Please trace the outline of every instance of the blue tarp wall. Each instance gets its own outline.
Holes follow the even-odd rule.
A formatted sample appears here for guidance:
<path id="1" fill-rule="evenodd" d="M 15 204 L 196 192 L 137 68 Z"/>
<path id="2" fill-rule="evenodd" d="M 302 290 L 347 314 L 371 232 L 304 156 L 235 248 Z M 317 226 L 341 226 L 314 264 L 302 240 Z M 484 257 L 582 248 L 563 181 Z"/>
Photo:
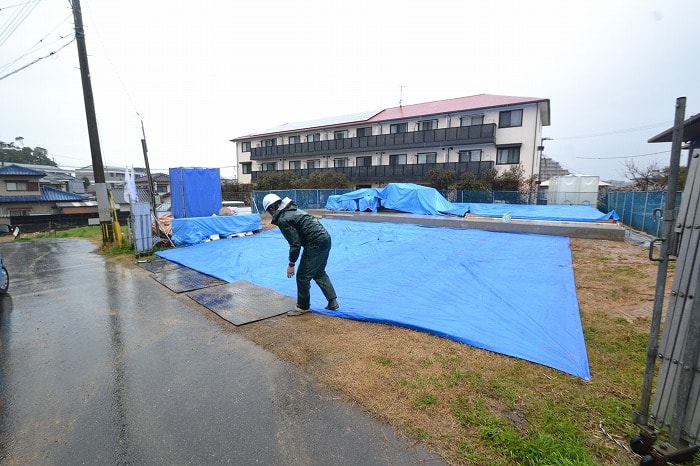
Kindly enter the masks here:
<path id="1" fill-rule="evenodd" d="M 218 168 L 170 168 L 169 172 L 171 188 L 171 209 L 174 218 L 203 217 L 218 214 L 222 206 L 220 172 Z"/>

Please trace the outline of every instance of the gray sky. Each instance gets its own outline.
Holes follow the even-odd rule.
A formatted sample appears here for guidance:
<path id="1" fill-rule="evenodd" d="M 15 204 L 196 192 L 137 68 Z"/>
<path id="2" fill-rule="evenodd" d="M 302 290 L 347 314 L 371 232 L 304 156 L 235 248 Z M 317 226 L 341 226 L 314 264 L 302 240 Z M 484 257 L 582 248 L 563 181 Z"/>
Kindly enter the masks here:
<path id="1" fill-rule="evenodd" d="M 360 0 L 348 1 L 276 0 L 238 1 L 81 0 L 90 68 L 104 165 L 145 166 L 140 141 L 143 121 L 152 171 L 166 171 L 170 167 L 220 167 L 223 177 L 232 177 L 235 155 L 232 138 L 281 124 L 397 106 L 401 97 L 404 105 L 485 93 L 551 99 L 552 125 L 544 128 L 546 153 L 572 172 L 599 176 L 603 179 L 624 179 L 626 160 L 641 166 L 668 164 L 670 144 L 648 144 L 646 140 L 673 125 L 676 97 L 687 97 L 686 118 L 700 111 L 699 63 L 693 30 L 700 15 L 700 2 L 693 0 L 497 0 L 475 2 L 468 0 L 437 0 L 430 2 Z M 61 167 L 79 167 L 92 164 L 75 41 L 63 48 L 74 36 L 72 14 L 68 0 L 0 0 L 0 78 L 54 52 L 52 56 L 0 80 L 0 140 L 8 142 L 23 136 L 25 146 L 43 146 Z"/>

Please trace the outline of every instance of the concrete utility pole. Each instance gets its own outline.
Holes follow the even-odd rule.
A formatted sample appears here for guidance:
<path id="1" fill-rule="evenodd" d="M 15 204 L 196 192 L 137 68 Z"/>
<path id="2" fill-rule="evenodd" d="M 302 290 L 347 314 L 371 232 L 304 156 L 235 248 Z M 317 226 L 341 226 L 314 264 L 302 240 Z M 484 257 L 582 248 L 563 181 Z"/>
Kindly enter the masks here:
<path id="1" fill-rule="evenodd" d="M 111 208 L 108 195 L 103 165 L 92 89 L 89 70 L 80 2 L 79 0 L 72 0 L 72 7 L 75 24 L 75 33 L 77 45 L 87 122 L 96 192 L 100 224 L 102 229 L 103 244 L 114 241 L 114 236 L 112 228 Z"/>

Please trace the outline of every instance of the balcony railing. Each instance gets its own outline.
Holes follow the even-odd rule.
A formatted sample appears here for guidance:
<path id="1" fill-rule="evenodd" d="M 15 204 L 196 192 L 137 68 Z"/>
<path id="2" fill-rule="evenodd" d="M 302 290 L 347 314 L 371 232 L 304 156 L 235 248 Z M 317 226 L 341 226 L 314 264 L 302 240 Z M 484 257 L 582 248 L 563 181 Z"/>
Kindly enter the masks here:
<path id="1" fill-rule="evenodd" d="M 409 149 L 432 148 L 439 146 L 454 145 L 486 144 L 495 142 L 495 124 L 478 125 L 431 130 L 338 139 L 252 148 L 250 160 L 278 159 L 284 157 L 317 157 L 323 155 L 329 155 L 359 153 L 366 153 L 380 151 L 396 151 Z"/>
<path id="2" fill-rule="evenodd" d="M 479 180 L 483 172 L 493 167 L 494 162 L 489 161 L 481 162 L 460 162 L 416 164 L 343 167 L 266 171 L 255 171 L 251 173 L 253 182 L 266 173 L 290 173 L 299 178 L 307 178 L 311 173 L 331 171 L 344 174 L 347 179 L 357 184 L 385 182 L 412 182 L 416 183 L 429 181 L 428 172 L 433 169 L 454 171 L 458 179 L 464 172 L 472 172 Z"/>

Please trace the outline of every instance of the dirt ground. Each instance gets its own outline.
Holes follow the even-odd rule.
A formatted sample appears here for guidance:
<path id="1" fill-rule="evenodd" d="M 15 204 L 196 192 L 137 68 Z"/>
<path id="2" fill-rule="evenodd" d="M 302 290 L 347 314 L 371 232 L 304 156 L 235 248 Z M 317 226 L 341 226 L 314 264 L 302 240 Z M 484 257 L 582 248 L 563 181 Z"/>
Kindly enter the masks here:
<path id="1" fill-rule="evenodd" d="M 282 316 L 239 327 L 236 331 L 282 358 L 300 367 L 317 378 L 321 384 L 338 391 L 345 398 L 356 402 L 373 415 L 388 422 L 411 437 L 417 432 L 435 432 L 446 441 L 430 441 L 431 447 L 453 464 L 465 464 L 454 446 L 463 435 L 450 412 L 431 412 L 416 410 L 409 400 L 415 397 L 405 381 L 415 377 L 426 379 L 437 376 L 429 362 L 440 361 L 446 367 L 448 357 L 457 360 L 461 366 L 486 373 L 496 367 L 503 371 L 518 367 L 513 359 L 434 336 L 399 327 L 334 318 L 312 313 L 294 318 Z M 657 265 L 648 259 L 648 250 L 640 243 L 627 240 L 623 242 L 581 239 L 571 239 L 571 247 L 579 305 L 584 327 L 589 316 L 602 314 L 613 319 L 624 319 L 641 333 L 648 332 L 654 297 Z M 544 380 L 555 378 L 548 368 L 531 365 L 530 371 Z M 596 360 L 591 359 L 591 373 L 597 373 Z M 616 464 L 625 464 L 629 457 L 621 451 L 622 462 Z M 507 417 L 518 420 L 518 413 L 507 413 Z M 274 228 L 264 221 L 264 229 Z M 637 394 L 631 393 L 626 396 L 632 400 Z"/>

